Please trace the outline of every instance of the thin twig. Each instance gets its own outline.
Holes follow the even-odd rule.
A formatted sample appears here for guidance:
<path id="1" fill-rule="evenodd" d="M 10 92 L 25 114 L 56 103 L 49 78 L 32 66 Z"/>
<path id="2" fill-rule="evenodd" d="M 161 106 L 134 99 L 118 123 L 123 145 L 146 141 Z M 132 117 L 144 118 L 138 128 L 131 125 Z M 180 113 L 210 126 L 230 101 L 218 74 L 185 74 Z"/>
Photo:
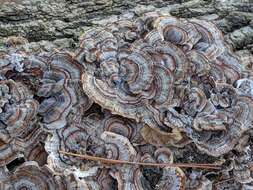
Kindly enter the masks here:
<path id="1" fill-rule="evenodd" d="M 226 182 L 234 180 L 234 178 L 232 176 L 231 178 L 225 179 L 221 181 L 217 181 L 219 182 L 213 184 L 214 188 L 215 187 L 220 184 Z"/>
<path id="2" fill-rule="evenodd" d="M 203 164 L 185 163 L 152 163 L 138 162 L 134 162 L 122 160 L 116 160 L 103 158 L 94 156 L 78 154 L 73 153 L 69 152 L 61 151 L 60 149 L 59 153 L 71 156 L 73 156 L 89 160 L 103 162 L 101 163 L 116 164 L 122 164 L 137 165 L 146 166 L 165 167 L 174 167 L 191 168 L 195 168 L 210 169 L 214 169 L 218 170 L 222 168 L 218 166 L 220 165 L 214 164 Z"/>

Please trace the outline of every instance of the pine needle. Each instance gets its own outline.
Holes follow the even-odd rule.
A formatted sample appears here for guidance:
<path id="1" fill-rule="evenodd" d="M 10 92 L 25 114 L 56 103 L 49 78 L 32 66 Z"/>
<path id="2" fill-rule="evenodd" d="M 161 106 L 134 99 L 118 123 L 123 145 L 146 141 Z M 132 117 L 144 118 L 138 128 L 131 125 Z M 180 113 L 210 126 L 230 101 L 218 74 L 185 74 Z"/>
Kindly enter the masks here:
<path id="1" fill-rule="evenodd" d="M 59 153 L 66 155 L 77 157 L 88 160 L 97 161 L 102 163 L 113 164 L 121 164 L 136 165 L 145 166 L 164 167 L 173 167 L 190 168 L 194 168 L 209 169 L 213 169 L 217 170 L 221 169 L 220 165 L 214 164 L 203 164 L 185 163 L 152 163 L 138 162 L 134 162 L 122 160 L 118 160 L 110 159 L 99 157 L 87 155 L 79 154 L 69 152 L 61 151 L 60 149 Z"/>
<path id="2" fill-rule="evenodd" d="M 218 182 L 213 184 L 213 187 L 219 186 L 218 185 L 223 183 L 226 182 L 234 180 L 234 178 L 233 177 L 219 181 Z"/>

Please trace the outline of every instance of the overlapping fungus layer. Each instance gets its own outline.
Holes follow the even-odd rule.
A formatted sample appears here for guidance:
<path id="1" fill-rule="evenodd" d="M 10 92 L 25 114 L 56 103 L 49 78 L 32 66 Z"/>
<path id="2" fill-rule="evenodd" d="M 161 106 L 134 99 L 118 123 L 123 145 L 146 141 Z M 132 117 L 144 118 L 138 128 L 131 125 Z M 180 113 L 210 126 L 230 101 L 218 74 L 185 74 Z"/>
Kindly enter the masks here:
<path id="1" fill-rule="evenodd" d="M 253 148 L 251 144 L 253 112 L 253 75 L 246 62 L 235 54 L 225 42 L 221 33 L 214 24 L 203 20 L 178 18 L 151 12 L 133 21 L 121 20 L 103 27 L 89 29 L 81 38 L 79 48 L 73 53 L 64 52 L 50 53 L 43 52 L 32 54 L 15 50 L 0 53 L 0 189 L 30 189 L 34 190 L 73 189 L 109 190 L 113 189 L 126 190 L 137 190 L 227 189 L 234 187 L 245 189 L 253 187 L 252 160 Z M 205 169 L 185 169 L 178 167 L 165 167 L 159 168 L 128 164 L 105 164 L 61 153 L 61 151 L 113 160 L 141 163 L 170 163 L 190 162 L 198 163 L 205 162 L 223 164 L 222 170 L 213 172 Z"/>

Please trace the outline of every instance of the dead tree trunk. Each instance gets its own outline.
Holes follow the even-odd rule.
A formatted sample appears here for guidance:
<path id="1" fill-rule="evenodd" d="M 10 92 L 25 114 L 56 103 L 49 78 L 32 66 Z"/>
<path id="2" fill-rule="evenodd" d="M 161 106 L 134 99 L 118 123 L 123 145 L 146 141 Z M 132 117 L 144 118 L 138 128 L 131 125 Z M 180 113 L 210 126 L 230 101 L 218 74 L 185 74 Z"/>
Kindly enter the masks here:
<path id="1" fill-rule="evenodd" d="M 147 11 L 162 11 L 176 16 L 189 18 L 196 17 L 211 20 L 224 32 L 225 38 L 236 50 L 249 49 L 252 53 L 253 49 L 253 0 L 153 0 L 129 0 L 125 1 L 119 0 L 0 0 L 0 49 L 4 48 L 5 43 L 8 37 L 13 36 L 21 36 L 29 40 L 29 48 L 33 50 L 40 48 L 47 50 L 54 48 L 74 48 L 79 37 L 86 29 L 102 24 L 106 22 L 115 20 L 120 15 L 131 18 L 142 14 Z"/>

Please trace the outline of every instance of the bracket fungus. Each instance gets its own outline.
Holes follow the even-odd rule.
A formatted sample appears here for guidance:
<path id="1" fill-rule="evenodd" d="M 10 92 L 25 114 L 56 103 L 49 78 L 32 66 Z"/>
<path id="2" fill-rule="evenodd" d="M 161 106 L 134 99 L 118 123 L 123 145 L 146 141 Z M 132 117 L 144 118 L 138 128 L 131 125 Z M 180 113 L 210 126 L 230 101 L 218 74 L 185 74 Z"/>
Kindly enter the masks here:
<path id="1" fill-rule="evenodd" d="M 242 134 L 251 127 L 251 120 L 248 116 L 252 114 L 252 103 L 248 93 L 241 91 L 237 88 L 247 88 L 245 84 L 247 79 L 243 79 L 244 70 L 239 58 L 235 55 L 224 41 L 221 33 L 214 24 L 202 20 L 178 18 L 156 14 L 149 14 L 132 23 L 122 21 L 118 23 L 86 32 L 81 39 L 80 47 L 76 53 L 76 58 L 85 68 L 82 78 L 83 88 L 87 95 L 102 107 L 108 109 L 113 113 L 143 123 L 161 133 L 165 132 L 171 135 L 171 144 L 176 144 L 184 137 L 180 137 L 180 133 L 186 133 L 189 139 L 193 140 L 199 149 L 213 156 L 220 156 L 232 150 Z M 134 33 L 136 38 L 129 40 L 126 36 L 129 32 Z M 239 108 L 244 104 L 248 107 L 246 112 Z M 178 136 L 172 140 L 175 135 L 172 130 L 179 130 Z"/>
<path id="2" fill-rule="evenodd" d="M 77 189 L 85 189 L 96 190 L 100 189 L 139 190 L 159 189 L 163 190 L 212 189 L 252 188 L 253 184 L 252 163 L 253 89 L 252 58 L 245 58 L 243 54 L 239 56 L 226 43 L 220 30 L 211 22 L 198 19 L 179 18 L 150 11 L 135 19 L 121 19 L 105 26 L 91 28 L 82 35 L 78 48 L 73 52 L 62 51 L 30 53 L 12 48 L 0 53 L 0 189 Z M 220 171 L 210 172 L 212 168 Z"/>
<path id="3" fill-rule="evenodd" d="M 67 189 L 79 190 L 84 189 L 85 185 L 73 176 L 64 176 L 58 175 L 51 170 L 50 168 L 45 165 L 44 166 L 40 168 L 37 164 L 36 162 L 30 161 L 31 162 L 26 162 L 17 168 L 16 169 L 13 174 L 8 172 L 8 170 L 6 176 L 1 176 L 1 180 L 0 185 L 6 190 L 18 190 L 22 189 L 41 190 L 47 190 L 56 189 L 69 190 Z"/>

